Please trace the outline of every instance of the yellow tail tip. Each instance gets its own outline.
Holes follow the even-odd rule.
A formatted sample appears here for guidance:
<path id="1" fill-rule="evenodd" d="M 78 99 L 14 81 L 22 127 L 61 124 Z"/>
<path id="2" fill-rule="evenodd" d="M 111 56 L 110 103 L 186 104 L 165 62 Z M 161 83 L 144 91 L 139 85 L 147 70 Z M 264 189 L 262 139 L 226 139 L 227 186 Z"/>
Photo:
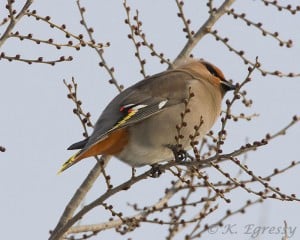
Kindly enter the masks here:
<path id="1" fill-rule="evenodd" d="M 60 175 L 64 170 L 66 170 L 61 167 L 57 172 L 57 173 L 55 174 Z"/>
<path id="2" fill-rule="evenodd" d="M 59 175 L 64 171 L 70 167 L 77 162 L 76 159 L 77 153 L 72 156 L 63 164 L 59 170 L 58 169 L 57 175 Z"/>

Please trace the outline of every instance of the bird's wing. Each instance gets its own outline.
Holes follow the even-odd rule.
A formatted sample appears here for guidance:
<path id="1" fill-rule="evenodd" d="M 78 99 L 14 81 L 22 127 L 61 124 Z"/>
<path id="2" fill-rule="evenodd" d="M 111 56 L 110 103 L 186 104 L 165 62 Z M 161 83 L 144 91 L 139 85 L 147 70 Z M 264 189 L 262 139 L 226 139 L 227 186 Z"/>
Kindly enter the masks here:
<path id="1" fill-rule="evenodd" d="M 120 105 L 118 112 L 115 112 L 114 116 L 110 119 L 110 123 L 105 126 L 104 124 L 107 122 L 106 117 L 100 118 L 97 123 L 102 125 L 100 129 L 96 127 L 87 144 L 86 147 L 105 138 L 112 132 L 119 129 L 126 127 L 141 121 L 154 115 L 158 113 L 171 106 L 182 103 L 182 101 L 172 101 L 168 99 L 164 98 L 157 97 L 155 98 L 147 99 L 143 101 L 129 103 L 129 104 Z M 103 127 L 111 127 L 107 129 Z"/>
<path id="2" fill-rule="evenodd" d="M 147 78 L 141 81 L 117 95 L 108 105 L 99 118 L 95 125 L 94 131 L 83 148 L 85 149 L 107 137 L 112 132 L 118 129 L 126 127 L 150 117 L 172 106 L 183 103 L 184 99 L 188 99 L 188 92 L 187 81 L 192 79 L 194 77 L 184 71 L 176 70 L 170 70 Z"/>

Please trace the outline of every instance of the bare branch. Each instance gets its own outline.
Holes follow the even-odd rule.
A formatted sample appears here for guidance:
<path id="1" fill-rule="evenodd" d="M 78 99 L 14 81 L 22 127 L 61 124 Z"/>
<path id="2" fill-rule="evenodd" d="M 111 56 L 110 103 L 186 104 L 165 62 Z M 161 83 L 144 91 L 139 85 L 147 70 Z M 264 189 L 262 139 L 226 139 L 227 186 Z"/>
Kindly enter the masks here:
<path id="1" fill-rule="evenodd" d="M 300 121 L 300 116 L 295 115 L 292 119 L 289 124 L 274 134 L 273 135 L 269 134 L 266 135 L 266 139 L 271 140 L 269 139 L 273 139 L 281 135 L 285 135 L 287 130 Z"/>
<path id="2" fill-rule="evenodd" d="M 127 217 L 125 222 L 119 219 L 103 223 L 97 224 L 78 226 L 71 227 L 67 232 L 67 234 L 75 233 L 100 231 L 112 228 L 116 228 L 125 223 L 125 225 L 129 218 L 131 222 L 133 218 L 137 221 L 145 217 L 154 211 L 151 210 L 154 209 L 157 211 L 160 209 L 164 209 L 165 204 L 167 203 L 169 199 L 171 199 L 178 190 L 183 184 L 181 181 L 177 181 L 174 185 L 158 202 L 154 204 L 149 208 L 143 210 L 139 213 L 133 216 L 129 217 Z"/>
<path id="3" fill-rule="evenodd" d="M 246 208 L 262 202 L 262 200 L 260 197 L 258 200 L 252 201 L 248 200 L 245 205 L 234 211 L 230 211 L 230 210 L 227 211 L 225 216 L 221 217 L 219 220 L 212 224 L 208 224 L 204 225 L 204 228 L 198 232 L 194 234 L 188 238 L 186 239 L 199 239 L 202 235 L 204 233 L 210 229 L 216 226 L 220 226 L 226 219 L 230 217 L 240 213 L 244 213 Z"/>
<path id="4" fill-rule="evenodd" d="M 123 86 L 118 84 L 118 83 L 115 77 L 114 76 L 114 69 L 113 67 L 109 67 L 104 57 L 104 50 L 102 49 L 94 48 L 96 51 L 101 60 L 101 61 L 99 64 L 100 67 L 104 67 L 107 72 L 110 76 L 111 78 L 109 81 L 109 83 L 113 84 L 118 90 L 120 93 L 123 89 Z M 92 34 L 93 30 L 87 26 L 86 20 L 85 20 L 84 16 L 85 8 L 82 7 L 80 1 L 81 0 L 78 0 L 76 1 L 78 9 L 80 13 L 81 19 L 81 23 L 85 29 L 90 39 L 90 41 L 94 43 L 95 41 L 95 40 Z M 107 43 L 108 46 L 110 46 L 110 43 Z"/>
<path id="5" fill-rule="evenodd" d="M 176 3 L 179 11 L 178 16 L 178 17 L 182 19 L 184 26 L 183 31 L 187 33 L 186 37 L 190 40 L 192 40 L 194 32 L 191 30 L 190 29 L 190 25 L 191 21 L 190 19 L 186 19 L 183 9 L 184 2 L 180 0 L 176 0 Z"/>
<path id="6" fill-rule="evenodd" d="M 87 127 L 93 127 L 93 124 L 92 124 L 90 119 L 91 115 L 89 112 L 84 112 L 81 105 L 82 105 L 82 101 L 78 99 L 78 84 L 76 83 L 74 78 L 72 78 L 72 84 L 68 84 L 64 79 L 63 82 L 68 89 L 69 93 L 67 96 L 75 105 L 77 107 L 73 109 L 73 113 L 78 117 L 81 123 L 84 130 L 83 136 L 88 138 L 88 134 Z"/>
<path id="7" fill-rule="evenodd" d="M 297 6 L 293 8 L 290 4 L 289 4 L 285 6 L 279 4 L 278 1 L 274 0 L 273 1 L 267 0 L 261 0 L 266 6 L 271 5 L 277 8 L 278 11 L 286 10 L 287 11 L 291 13 L 291 14 L 295 14 L 300 11 L 300 6 Z"/>
<path id="8" fill-rule="evenodd" d="M 139 18 L 138 11 L 137 13 L 133 18 L 136 24 L 131 24 L 131 23 L 128 18 L 127 20 L 126 18 L 125 23 L 129 25 L 132 30 L 134 30 L 134 34 L 131 34 L 127 36 L 131 39 L 133 36 L 133 35 L 137 36 L 141 38 L 141 42 L 138 42 L 136 43 L 138 48 L 142 46 L 143 46 L 149 49 L 150 51 L 150 55 L 153 56 L 157 57 L 160 61 L 161 64 L 165 63 L 168 64 L 169 67 L 172 67 L 172 65 L 169 58 L 165 58 L 164 53 L 160 53 L 154 48 L 154 44 L 149 42 L 146 37 L 146 34 L 141 30 L 142 23 Z M 126 12 L 127 15 L 129 18 L 130 8 L 125 0 L 124 3 L 124 5 Z M 141 58 L 141 63 L 140 61 L 141 66 L 145 64 L 145 60 L 142 60 Z M 137 54 L 136 52 L 135 56 Z"/>
<path id="9" fill-rule="evenodd" d="M 86 195 L 87 193 L 91 188 L 98 177 L 101 173 L 103 167 L 104 169 L 109 160 L 109 157 L 103 156 L 100 161 L 98 161 L 96 165 L 94 167 L 90 172 L 84 181 L 78 189 L 70 201 L 67 205 L 58 223 L 54 229 L 51 233 L 49 240 L 59 239 L 64 233 L 61 230 L 71 218 L 78 207 Z"/>
<path id="10" fill-rule="evenodd" d="M 79 211 L 79 212 L 66 222 L 64 221 L 65 224 L 61 224 L 60 227 L 55 229 L 55 236 L 53 233 L 50 238 L 51 240 L 58 239 L 67 232 L 70 227 L 80 219 L 87 213 L 92 209 L 102 204 L 106 200 L 115 194 L 120 191 L 129 189 L 133 185 L 138 182 L 147 178 L 152 173 L 152 169 L 151 169 L 137 176 L 133 176 L 132 178 L 125 182 L 113 188 L 108 190 L 102 195 Z M 235 156 L 239 155 L 251 150 L 255 149 L 260 146 L 264 145 L 256 143 L 252 145 L 248 144 L 240 149 L 228 154 L 220 155 L 212 157 L 208 159 L 194 162 L 188 162 L 183 164 L 186 166 L 192 166 L 198 168 L 205 166 L 205 162 L 211 164 L 213 161 L 218 160 L 227 159 L 227 160 L 231 159 Z M 272 191 L 276 192 L 285 200 L 290 200 L 294 201 L 295 200 L 300 201 L 294 195 L 288 196 L 284 195 L 274 188 L 268 186 Z M 161 173 L 173 166 L 178 165 L 178 163 L 174 162 L 170 162 L 160 166 Z M 243 170 L 247 171 L 248 175 L 252 173 L 244 166 L 242 166 Z M 255 180 L 262 182 L 261 178 L 255 177 Z M 240 166 L 240 163 L 236 161 L 232 161 L 234 162 Z M 102 227 L 105 225 L 101 225 Z"/>
<path id="11" fill-rule="evenodd" d="M 63 33 L 64 33 L 66 38 L 71 38 L 71 37 L 79 42 L 80 46 L 78 45 L 76 49 L 77 50 L 79 50 L 81 45 L 83 47 L 87 45 L 95 49 L 101 49 L 104 47 L 109 47 L 109 43 L 101 44 L 103 43 L 96 43 L 96 42 L 92 40 L 88 41 L 85 40 L 83 34 L 75 34 L 68 30 L 66 25 L 65 24 L 59 25 L 51 21 L 51 17 L 49 16 L 44 17 L 39 15 L 38 15 L 36 10 L 31 11 L 26 12 L 26 13 L 27 16 L 35 18 L 37 21 L 41 21 L 47 24 L 52 28 L 56 29 Z"/>
<path id="12" fill-rule="evenodd" d="M 139 36 L 140 32 L 140 25 L 143 24 L 139 21 L 138 20 L 138 10 L 136 10 L 136 14 L 134 17 L 134 19 L 136 23 L 136 25 L 133 25 L 131 21 L 130 14 L 130 7 L 128 6 L 126 1 L 125 0 L 123 4 L 126 11 L 126 16 L 125 23 L 128 24 L 128 25 L 130 29 L 130 33 L 128 36 L 129 39 L 131 39 L 136 51 L 135 54 L 136 58 L 137 58 L 141 68 L 140 72 L 144 78 L 146 77 L 145 66 L 146 60 L 144 59 L 142 59 L 141 54 L 140 47 L 142 46 L 140 42 L 136 39 L 136 36 Z"/>
<path id="13" fill-rule="evenodd" d="M 104 202 L 107 199 L 112 196 L 116 193 L 120 191 L 128 190 L 135 183 L 145 179 L 150 175 L 152 170 L 151 170 L 132 178 L 125 182 L 119 185 L 118 186 L 106 191 L 105 193 L 95 200 L 81 209 L 78 213 L 68 220 L 69 219 L 65 218 L 61 222 L 55 229 L 49 240 L 60 239 L 68 230 L 75 223 L 82 218 L 83 214 L 84 215 L 92 209 L 98 206 Z M 67 217 L 71 216 L 69 213 Z M 101 168 L 97 168 L 98 171 Z"/>
<path id="14" fill-rule="evenodd" d="M 210 32 L 210 34 L 214 36 L 217 41 L 221 41 L 228 49 L 229 51 L 234 53 L 243 60 L 245 64 L 249 64 L 253 67 L 257 64 L 246 57 L 244 56 L 245 54 L 246 53 L 242 50 L 238 50 L 233 47 L 228 43 L 229 41 L 229 39 L 225 37 L 224 38 L 219 36 L 217 30 L 215 30 Z M 300 76 L 300 73 L 282 73 L 281 71 L 277 70 L 273 71 L 269 71 L 262 68 L 261 64 L 260 64 L 256 67 L 258 71 L 260 71 L 263 76 L 270 75 L 272 75 L 280 77 L 291 77 L 291 78 Z"/>
<path id="15" fill-rule="evenodd" d="M 13 57 L 11 56 L 7 56 L 3 51 L 0 55 L 0 60 L 3 59 L 5 59 L 9 61 L 15 61 L 24 62 L 29 64 L 36 63 L 46 64 L 54 66 L 57 63 L 61 62 L 72 61 L 73 59 L 73 57 L 71 56 L 62 56 L 58 59 L 54 60 L 44 60 L 44 58 L 43 57 L 39 57 L 36 59 L 32 59 L 22 58 L 21 55 L 17 54 L 17 55 Z"/>
<path id="16" fill-rule="evenodd" d="M 263 24 L 260 22 L 256 23 L 246 18 L 246 14 L 244 13 L 239 14 L 235 13 L 234 9 L 233 8 L 228 11 L 228 15 L 232 15 L 235 19 L 239 19 L 243 21 L 248 25 L 246 26 L 251 26 L 257 29 L 261 32 L 263 36 L 269 36 L 278 41 L 279 42 L 279 46 L 285 46 L 289 48 L 292 47 L 292 41 L 291 39 L 287 40 L 283 40 L 279 37 L 279 33 L 277 31 L 273 33 L 263 28 Z"/>
<path id="17" fill-rule="evenodd" d="M 288 225 L 286 221 L 284 219 L 284 237 L 283 235 L 282 240 L 288 240 L 288 234 L 287 229 L 288 231 Z"/>
<path id="18" fill-rule="evenodd" d="M 210 17 L 207 20 L 198 30 L 193 37 L 193 38 L 188 40 L 188 41 L 182 50 L 176 58 L 173 63 L 175 66 L 179 64 L 181 62 L 188 58 L 191 53 L 193 49 L 197 44 L 204 36 L 210 32 L 213 26 L 217 21 L 221 17 L 227 12 L 229 8 L 235 1 L 236 0 L 226 0 L 215 12 L 211 13 Z"/>
<path id="19" fill-rule="evenodd" d="M 26 12 L 30 6 L 33 2 L 35 0 L 27 0 L 24 5 L 20 11 L 15 18 L 12 10 L 12 6 L 13 2 L 10 0 L 8 0 L 8 4 L 10 15 L 10 22 L 5 31 L 0 38 L 0 49 L 4 43 L 10 36 L 11 32 L 16 25 L 19 20 L 26 14 Z"/>
<path id="20" fill-rule="evenodd" d="M 0 23 L 0 27 L 4 25 L 8 22 L 8 18 L 3 18 L 1 22 Z"/>
<path id="21" fill-rule="evenodd" d="M 36 38 L 33 37 L 33 34 L 24 35 L 20 35 L 19 32 L 14 32 L 16 33 L 11 33 L 11 38 L 18 38 L 20 41 L 27 40 L 31 41 L 37 44 L 41 44 L 42 43 L 47 45 L 50 46 L 56 47 L 56 49 L 61 49 L 62 47 L 66 47 L 73 48 L 77 50 L 79 50 L 83 43 L 82 42 L 80 43 L 74 44 L 71 40 L 66 43 L 58 43 L 56 42 L 51 38 L 47 40 L 40 39 Z M 94 49 L 94 47 L 100 48 L 100 46 L 98 45 L 93 45 L 95 44 L 91 45 Z M 86 43 L 89 44 L 91 43 Z"/>
<path id="22" fill-rule="evenodd" d="M 73 215 L 78 207 L 81 203 L 84 198 L 93 185 L 94 183 L 101 173 L 105 173 L 104 170 L 106 166 L 110 159 L 110 156 L 102 156 L 100 160 L 98 157 L 96 157 L 97 163 L 90 172 L 79 188 L 77 190 L 70 201 L 67 205 L 59 221 L 53 231 L 51 231 L 50 239 L 56 239 L 56 235 L 60 230 Z M 69 84 L 64 81 L 65 86 L 67 87 L 69 92 L 68 97 L 70 99 L 75 103 L 76 107 L 73 111 L 75 115 L 79 118 L 84 130 L 84 136 L 88 137 L 87 126 L 92 126 L 90 119 L 90 114 L 83 111 L 81 107 L 81 102 L 77 96 L 77 84 L 73 78 L 72 81 L 73 85 Z"/>

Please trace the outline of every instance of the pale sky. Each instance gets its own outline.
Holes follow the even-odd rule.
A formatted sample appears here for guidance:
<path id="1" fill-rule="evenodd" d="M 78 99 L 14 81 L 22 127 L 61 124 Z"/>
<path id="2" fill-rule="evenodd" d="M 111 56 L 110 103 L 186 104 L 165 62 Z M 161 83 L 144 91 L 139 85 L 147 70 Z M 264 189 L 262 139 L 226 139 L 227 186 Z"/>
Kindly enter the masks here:
<path id="1" fill-rule="evenodd" d="M 45 59 L 53 59 L 62 55 L 73 55 L 74 61 L 51 66 L 40 64 L 30 64 L 0 60 L 1 77 L 0 100 L 1 112 L 0 145 L 6 147 L 6 153 L 0 153 L 0 188 L 2 192 L 0 203 L 0 231 L 2 239 L 45 239 L 49 236 L 47 232 L 55 226 L 67 203 L 95 163 L 93 158 L 82 161 L 58 177 L 56 173 L 60 166 L 72 153 L 65 149 L 72 143 L 82 139 L 82 127 L 76 116 L 72 114 L 73 104 L 66 96 L 67 90 L 63 83 L 63 79 L 70 81 L 73 76 L 79 85 L 78 95 L 83 102 L 83 108 L 92 114 L 94 123 L 107 103 L 117 94 L 117 90 L 108 83 L 109 77 L 105 71 L 98 66 L 99 58 L 92 49 L 85 48 L 80 51 L 69 49 L 58 50 L 45 46 L 9 38 L 0 51 L 12 56 L 16 54 L 29 58 L 36 58 L 43 55 Z M 234 20 L 229 16 L 223 16 L 215 27 L 221 35 L 228 38 L 235 48 L 245 51 L 245 55 L 254 60 L 257 55 L 266 69 L 300 72 L 300 14 L 292 15 L 287 12 L 277 12 L 274 7 L 266 8 L 259 0 L 247 1 L 237 0 L 233 6 L 238 13 L 246 12 L 248 17 L 255 22 L 263 22 L 265 27 L 272 32 L 278 31 L 283 39 L 293 39 L 294 48 L 278 48 L 278 42 L 268 37 L 263 37 L 257 29 L 247 27 L 243 22 Z M 263 77 L 258 72 L 252 76 L 253 80 L 246 88 L 248 95 L 254 102 L 249 110 L 238 104 L 232 108 L 235 113 L 244 112 L 248 114 L 256 113 L 261 115 L 249 122 L 243 121 L 228 126 L 229 138 L 224 148 L 229 152 L 244 144 L 246 140 L 252 141 L 263 138 L 267 132 L 273 133 L 286 125 L 296 113 L 300 116 L 300 78 L 291 78 Z M 95 37 L 101 42 L 110 42 L 112 46 L 104 50 L 107 63 L 115 68 L 115 75 L 119 82 L 127 87 L 143 78 L 139 73 L 139 65 L 133 53 L 133 47 L 127 36 L 129 32 L 128 26 L 124 24 L 125 12 L 121 1 L 82 1 L 87 11 L 87 22 L 95 29 Z M 138 8 L 148 40 L 154 44 L 158 52 L 163 52 L 169 59 L 174 59 L 185 44 L 186 40 L 182 31 L 183 26 L 178 16 L 175 1 L 127 1 L 133 11 Z M 228 219 L 227 223 L 233 225 L 237 233 L 233 235 L 222 233 L 221 229 L 217 233 L 204 235 L 204 239 L 250 239 L 255 236 L 247 233 L 247 226 L 281 227 L 285 219 L 295 231 L 292 239 L 300 239 L 300 208 L 297 202 L 282 202 L 275 200 L 268 200 L 250 209 L 244 214 Z M 292 160 L 299 161 L 300 151 L 299 145 L 300 123 L 288 131 L 286 136 L 278 138 L 265 147 L 256 152 L 248 154 L 247 164 L 258 175 L 266 175 L 272 172 L 274 168 L 286 167 Z M 224 45 L 216 41 L 210 36 L 206 36 L 193 51 L 195 57 L 203 58 L 220 67 L 227 78 L 240 83 L 247 74 L 247 68 L 237 56 L 228 52 Z M 126 204 L 138 202 L 140 206 L 151 204 L 159 198 L 172 178 L 168 173 L 157 179 L 151 179 L 139 183 L 134 188 L 111 199 L 110 203 L 117 205 L 118 209 L 130 213 Z M 64 23 L 73 33 L 84 33 L 79 23 L 79 16 L 75 1 L 48 1 L 36 0 L 32 6 L 42 16 L 50 15 L 53 21 L 60 25 Z M 53 38 L 58 42 L 66 42 L 64 36 L 43 23 L 24 17 L 14 30 L 24 34 L 33 33 L 36 38 Z M 283 192 L 300 194 L 299 185 L 299 166 L 271 181 L 274 186 L 279 186 Z M 196 30 L 207 18 L 207 7 L 198 1 L 186 1 L 186 16 L 192 20 L 192 29 Z M 114 158 L 109 164 L 108 171 L 116 185 L 131 175 L 131 168 Z M 158 226 L 149 226 L 125 236 L 135 239 L 164 239 L 167 230 L 152 231 Z M 228 195 L 232 200 L 230 206 L 220 202 L 220 209 L 235 209 L 242 205 L 246 200 L 254 197 L 242 191 Z M 147 60 L 146 72 L 150 75 L 163 71 L 166 67 L 150 57 L 149 52 L 145 50 L 144 55 Z M 104 178 L 99 178 L 86 200 L 86 204 L 100 195 Z M 125 239 L 112 230 L 99 235 L 96 239 Z M 99 223 L 107 219 L 97 215 L 83 220 L 84 223 Z M 281 239 L 281 235 L 260 232 L 259 239 Z M 4 4 L 0 4 L 0 17 L 6 14 Z M 220 176 L 211 169 L 212 178 L 216 179 Z M 218 216 L 207 219 L 213 223 Z M 214 126 L 215 131 L 220 126 L 219 122 Z M 137 171 L 149 169 L 146 167 Z M 299 5 L 300 1 L 294 1 Z"/>

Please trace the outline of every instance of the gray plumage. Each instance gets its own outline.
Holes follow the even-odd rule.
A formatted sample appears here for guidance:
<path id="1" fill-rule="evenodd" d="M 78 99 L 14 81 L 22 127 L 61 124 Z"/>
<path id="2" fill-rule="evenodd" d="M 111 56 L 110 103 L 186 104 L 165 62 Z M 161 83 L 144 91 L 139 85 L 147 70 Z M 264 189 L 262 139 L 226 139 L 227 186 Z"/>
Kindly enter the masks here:
<path id="1" fill-rule="evenodd" d="M 221 101 L 226 91 L 234 89 L 234 86 L 225 79 L 221 71 L 211 64 L 203 61 L 194 60 L 172 70 L 165 71 L 147 78 L 126 89 L 114 98 L 106 107 L 97 121 L 95 125 L 94 131 L 88 139 L 81 141 L 70 146 L 69 149 L 77 149 L 82 148 L 82 152 L 87 151 L 90 147 L 108 137 L 110 133 L 118 129 L 127 128 L 129 135 L 128 143 L 119 153 L 115 154 L 116 157 L 132 166 L 142 166 L 148 164 L 152 164 L 173 158 L 173 154 L 168 145 L 176 145 L 176 126 L 181 120 L 180 115 L 184 110 L 184 102 L 189 96 L 189 90 L 194 94 L 188 103 L 188 108 L 192 111 L 186 114 L 185 119 L 187 126 L 181 129 L 183 137 L 181 143 L 185 149 L 190 149 L 190 143 L 189 135 L 194 133 L 194 127 L 200 124 L 200 119 L 204 120 L 199 131 L 200 135 L 199 138 L 203 137 L 210 129 L 220 114 L 221 106 Z M 136 113 L 125 121 L 121 121 L 130 113 L 128 112 L 136 109 Z"/>

